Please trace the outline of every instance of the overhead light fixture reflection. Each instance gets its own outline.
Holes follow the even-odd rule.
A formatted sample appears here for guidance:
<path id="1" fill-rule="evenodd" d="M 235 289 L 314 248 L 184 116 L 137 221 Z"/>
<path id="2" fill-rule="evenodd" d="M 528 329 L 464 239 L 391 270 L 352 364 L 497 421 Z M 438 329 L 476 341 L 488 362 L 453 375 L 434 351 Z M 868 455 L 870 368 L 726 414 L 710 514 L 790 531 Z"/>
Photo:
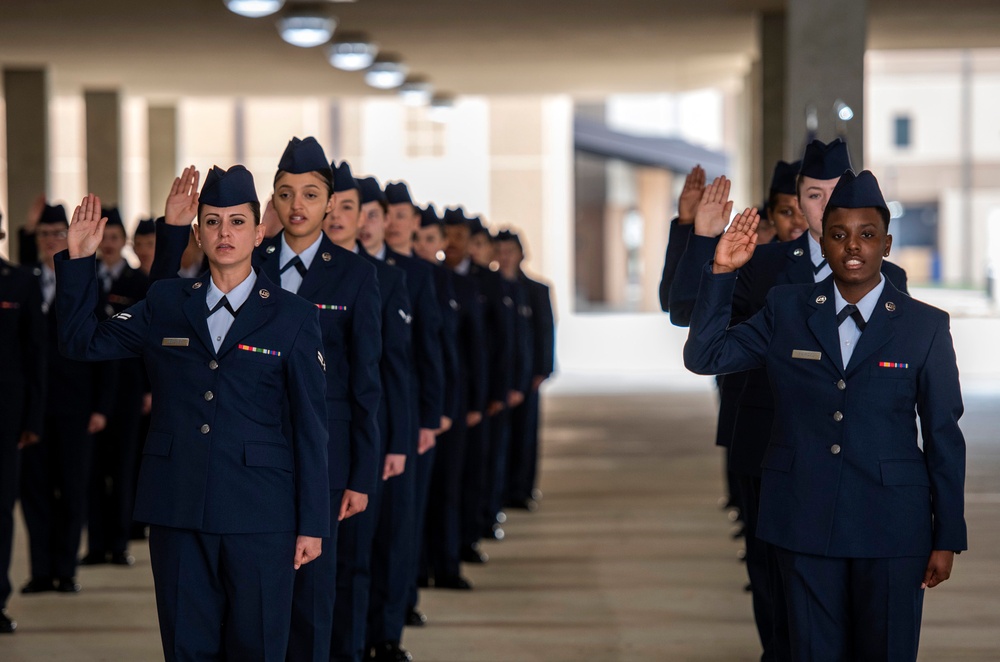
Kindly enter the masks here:
<path id="1" fill-rule="evenodd" d="M 434 95 L 430 102 L 428 113 L 430 119 L 437 122 L 444 122 L 450 117 L 453 111 L 455 103 L 455 97 L 451 94 L 441 93 L 443 94 Z"/>
<path id="2" fill-rule="evenodd" d="M 364 33 L 341 33 L 335 42 L 330 45 L 327 51 L 328 59 L 331 65 L 344 71 L 358 71 L 366 69 L 372 65 L 378 53 L 378 46 L 374 43 Z"/>
<path id="3" fill-rule="evenodd" d="M 367 84 L 378 89 L 393 89 L 401 86 L 405 80 L 408 72 L 408 68 L 399 57 L 394 55 L 385 54 L 378 57 L 365 74 L 365 80 Z"/>
<path id="4" fill-rule="evenodd" d="M 282 39 L 292 45 L 307 48 L 321 45 L 329 41 L 332 37 L 337 25 L 336 19 L 327 12 L 322 6 L 314 5 L 303 5 L 287 11 L 278 19 L 277 26 Z"/>
<path id="5" fill-rule="evenodd" d="M 839 99 L 834 103 L 834 108 L 839 120 L 846 122 L 854 118 L 854 113 L 850 106 L 849 106 L 843 101 Z"/>
<path id="6" fill-rule="evenodd" d="M 245 17 L 256 18 L 267 16 L 275 13 L 283 7 L 285 0 L 224 0 L 227 7 L 232 12 Z"/>
<path id="7" fill-rule="evenodd" d="M 404 104 L 411 106 L 416 106 L 427 105 L 432 100 L 433 92 L 433 86 L 426 78 L 419 76 L 413 76 L 406 79 L 399 89 L 400 96 Z"/>

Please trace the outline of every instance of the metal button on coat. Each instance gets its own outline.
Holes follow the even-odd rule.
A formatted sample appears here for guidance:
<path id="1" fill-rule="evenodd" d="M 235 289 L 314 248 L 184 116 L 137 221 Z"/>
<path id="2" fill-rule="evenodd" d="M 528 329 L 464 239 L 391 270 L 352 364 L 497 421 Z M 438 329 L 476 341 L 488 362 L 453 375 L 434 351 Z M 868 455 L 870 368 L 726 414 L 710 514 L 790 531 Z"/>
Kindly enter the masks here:
<path id="1" fill-rule="evenodd" d="M 203 424 L 200 429 L 201 433 L 203 434 L 207 434 L 209 433 L 211 429 L 209 425 L 207 424 Z"/>
<path id="2" fill-rule="evenodd" d="M 211 360 L 208 365 L 208 367 L 212 370 L 216 370 L 219 366 L 218 362 L 215 360 Z"/>
<path id="3" fill-rule="evenodd" d="M 842 379 L 836 383 L 837 388 L 842 391 L 846 389 L 846 382 Z"/>
<path id="4" fill-rule="evenodd" d="M 833 419 L 837 422 L 839 422 L 843 420 L 844 416 L 840 411 L 836 411 L 833 415 Z"/>
<path id="5" fill-rule="evenodd" d="M 832 454 L 837 455 L 841 452 L 841 448 L 839 444 L 835 444 L 831 446 L 830 450 Z"/>
<path id="6" fill-rule="evenodd" d="M 211 391 L 207 391 L 204 395 L 204 399 L 207 401 L 211 401 L 214 397 L 214 393 Z"/>

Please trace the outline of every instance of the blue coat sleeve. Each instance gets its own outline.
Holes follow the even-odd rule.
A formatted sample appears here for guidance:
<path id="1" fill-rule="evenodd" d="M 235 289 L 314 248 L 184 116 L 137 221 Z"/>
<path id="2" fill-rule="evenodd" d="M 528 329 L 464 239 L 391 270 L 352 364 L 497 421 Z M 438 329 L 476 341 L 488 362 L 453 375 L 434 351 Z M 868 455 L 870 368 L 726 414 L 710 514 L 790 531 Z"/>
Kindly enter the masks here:
<path id="1" fill-rule="evenodd" d="M 697 374 L 712 375 L 732 373 L 764 366 L 768 346 L 772 335 L 773 317 L 770 296 L 767 306 L 747 321 L 734 327 L 729 327 L 731 313 L 733 290 L 737 277 L 736 273 L 714 275 L 707 264 L 702 269 L 702 283 L 692 315 L 688 339 L 684 348 L 684 362 L 686 367 Z"/>
<path id="2" fill-rule="evenodd" d="M 381 473 L 379 453 L 378 409 L 382 395 L 382 389 L 379 366 L 382 349 L 381 310 L 381 299 L 374 267 L 365 264 L 369 272 L 358 290 L 352 322 L 351 365 L 351 467 L 347 486 L 350 490 L 366 494 L 371 494 Z"/>
<path id="3" fill-rule="evenodd" d="M 325 537 L 329 535 L 331 513 L 329 491 L 327 411 L 325 402 L 326 382 L 323 365 L 318 358 L 322 354 L 323 344 L 317 310 L 306 316 L 298 331 L 285 367 L 287 395 L 292 431 L 291 441 L 295 461 L 297 530 L 298 536 Z"/>
<path id="4" fill-rule="evenodd" d="M 454 419 L 458 413 L 459 403 L 459 359 L 457 346 L 459 321 L 459 315 L 451 305 L 456 299 L 456 295 L 450 272 L 441 267 L 435 267 L 435 273 L 440 275 L 437 284 L 443 287 L 442 291 L 437 292 L 442 320 L 442 328 L 440 342 L 442 351 L 444 382 L 444 402 L 443 409 L 445 416 Z"/>
<path id="5" fill-rule="evenodd" d="M 924 451 L 931 487 L 933 522 L 933 550 L 961 551 L 967 549 L 967 529 L 964 517 L 964 492 L 966 457 L 966 445 L 958 422 L 964 411 L 956 358 L 947 315 L 943 315 L 935 334 L 923 369 L 918 377 L 917 410 L 920 420 Z"/>
<path id="6" fill-rule="evenodd" d="M 141 355 L 145 336 L 149 325 L 150 314 L 146 298 L 110 319 L 98 323 L 95 311 L 98 294 L 95 256 L 70 260 L 66 251 L 56 256 L 55 263 L 57 289 L 56 298 L 57 324 L 60 350 L 67 358 L 83 361 L 102 361 L 135 357 Z"/>
<path id="7" fill-rule="evenodd" d="M 384 441 L 386 454 L 405 455 L 412 444 L 411 411 L 411 353 L 412 349 L 411 328 L 412 313 L 404 274 L 400 271 L 399 277 L 394 286 L 384 293 L 383 318 L 382 324 L 383 346 L 381 369 L 388 426 L 387 437 Z"/>
<path id="8" fill-rule="evenodd" d="M 43 429 L 46 394 L 46 348 L 45 343 L 46 335 L 44 315 L 42 311 L 42 297 L 39 280 L 28 276 L 25 280 L 28 290 L 26 294 L 26 309 L 22 317 L 21 344 L 23 366 L 25 373 L 26 397 L 25 414 L 21 426 L 23 430 L 41 434 Z"/>
<path id="9" fill-rule="evenodd" d="M 669 298 L 671 288 L 680 259 L 685 251 L 689 238 L 692 234 L 693 224 L 680 224 L 678 218 L 674 218 L 670 223 L 666 251 L 659 289 L 659 298 L 661 309 L 665 312 L 669 312 Z"/>
<path id="10" fill-rule="evenodd" d="M 689 326 L 693 309 L 698 295 L 701 276 L 704 266 L 713 259 L 718 238 L 703 237 L 692 233 L 687 243 L 686 249 L 679 260 L 673 282 L 670 290 L 669 309 L 671 323 L 677 326 Z"/>
<path id="11" fill-rule="evenodd" d="M 414 294 L 417 299 L 414 303 L 414 350 L 419 388 L 419 400 L 418 423 L 420 428 L 435 429 L 439 428 L 444 406 L 444 383 L 443 360 L 440 340 L 443 324 L 435 293 L 433 280 L 428 272 L 426 285 Z"/>
<path id="12" fill-rule="evenodd" d="M 162 216 L 156 220 L 156 232 L 154 260 L 150 270 L 149 281 L 153 282 L 165 278 L 176 278 L 182 262 L 182 256 L 189 242 L 191 231 L 190 227 L 172 226 L 167 224 Z"/>

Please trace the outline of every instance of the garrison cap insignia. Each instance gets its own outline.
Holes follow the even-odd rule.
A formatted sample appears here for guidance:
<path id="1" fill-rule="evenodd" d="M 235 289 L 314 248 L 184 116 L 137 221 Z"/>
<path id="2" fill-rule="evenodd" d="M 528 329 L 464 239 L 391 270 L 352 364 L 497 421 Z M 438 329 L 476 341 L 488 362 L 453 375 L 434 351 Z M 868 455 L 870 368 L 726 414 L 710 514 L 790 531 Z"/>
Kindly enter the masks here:
<path id="1" fill-rule="evenodd" d="M 896 303 L 890 301 L 885 303 L 885 307 L 887 311 L 891 312 L 895 311 L 896 307 Z"/>
<path id="2" fill-rule="evenodd" d="M 273 245 L 269 245 L 265 250 L 265 253 L 270 255 L 274 253 L 276 249 L 276 247 L 272 244 Z"/>
<path id="3" fill-rule="evenodd" d="M 825 295 L 821 295 L 816 298 L 815 302 L 818 304 L 822 304 L 826 302 L 827 301 L 827 297 Z"/>
<path id="4" fill-rule="evenodd" d="M 322 253 L 321 257 L 324 262 L 328 262 L 331 261 L 332 257 L 330 253 L 329 252 L 325 252 L 323 253 Z"/>
<path id="5" fill-rule="evenodd" d="M 132 315 L 126 312 L 120 312 L 112 317 L 111 319 L 115 319 L 123 321 L 127 321 L 131 319 Z"/>
<path id="6" fill-rule="evenodd" d="M 793 251 L 793 255 L 797 257 L 801 257 L 804 253 L 803 249 L 799 248 L 797 248 Z"/>
<path id="7" fill-rule="evenodd" d="M 201 288 L 203 283 L 201 281 L 197 281 L 199 282 L 195 282 L 192 286 L 193 287 L 191 288 L 196 290 Z"/>
<path id="8" fill-rule="evenodd" d="M 263 288 L 259 290 L 259 295 L 262 299 L 266 299 L 269 298 L 270 294 L 268 290 Z"/>
<path id="9" fill-rule="evenodd" d="M 326 372 L 326 365 L 325 360 L 321 351 L 317 351 L 317 357 L 320 364 L 324 372 Z"/>

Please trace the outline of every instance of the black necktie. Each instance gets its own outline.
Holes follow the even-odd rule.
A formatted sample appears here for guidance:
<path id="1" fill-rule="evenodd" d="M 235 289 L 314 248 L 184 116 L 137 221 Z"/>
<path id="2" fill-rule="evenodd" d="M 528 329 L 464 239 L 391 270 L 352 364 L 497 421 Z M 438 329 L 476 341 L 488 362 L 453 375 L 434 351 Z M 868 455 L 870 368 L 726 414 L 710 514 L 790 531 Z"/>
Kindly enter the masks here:
<path id="1" fill-rule="evenodd" d="M 229 302 L 226 296 L 223 296 L 219 302 L 209 311 L 208 316 L 212 315 L 220 309 L 225 308 L 234 318 L 237 316 L 238 310 L 234 310 Z"/>
<path id="2" fill-rule="evenodd" d="M 838 326 L 840 325 L 849 317 L 853 319 L 859 331 L 863 332 L 866 326 L 866 322 L 862 314 L 854 304 L 847 304 L 837 315 Z"/>
<path id="3" fill-rule="evenodd" d="M 814 274 L 818 274 L 826 265 L 827 267 L 827 261 L 825 258 L 817 265 L 813 265 Z"/>
<path id="4" fill-rule="evenodd" d="M 300 257 L 296 255 L 280 269 L 279 275 L 282 274 L 290 268 L 293 267 L 298 271 L 300 277 L 305 278 L 307 270 Z"/>

